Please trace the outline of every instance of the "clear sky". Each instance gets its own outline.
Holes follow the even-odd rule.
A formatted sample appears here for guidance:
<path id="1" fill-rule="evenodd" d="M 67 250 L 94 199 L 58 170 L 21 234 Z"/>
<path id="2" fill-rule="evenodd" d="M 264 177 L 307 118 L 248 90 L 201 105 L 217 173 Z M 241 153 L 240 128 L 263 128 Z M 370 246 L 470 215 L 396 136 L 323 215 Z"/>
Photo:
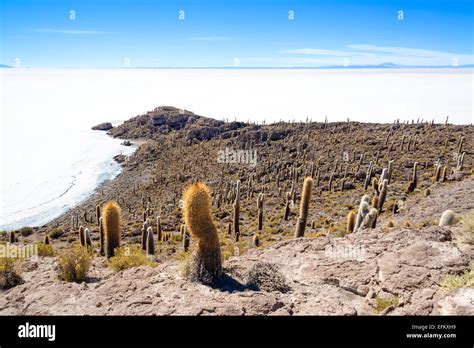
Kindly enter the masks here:
<path id="1" fill-rule="evenodd" d="M 229 67 L 286 67 L 378 64 L 388 62 L 407 65 L 457 65 L 474 64 L 473 44 L 474 0 L 390 0 L 343 0 L 253 0 L 108 0 L 1 0 L 0 63 L 13 66 L 30 67 Z"/>

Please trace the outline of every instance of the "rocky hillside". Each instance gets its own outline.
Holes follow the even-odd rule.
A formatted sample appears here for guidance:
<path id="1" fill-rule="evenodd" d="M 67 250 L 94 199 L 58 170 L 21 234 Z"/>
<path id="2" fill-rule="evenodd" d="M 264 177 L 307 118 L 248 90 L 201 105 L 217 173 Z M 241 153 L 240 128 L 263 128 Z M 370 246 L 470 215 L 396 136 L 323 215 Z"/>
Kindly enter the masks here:
<path id="1" fill-rule="evenodd" d="M 308 314 L 367 315 L 389 314 L 404 315 L 454 314 L 474 315 L 474 287 L 451 289 L 440 286 L 449 274 L 461 274 L 468 269 L 474 254 L 473 245 L 457 239 L 464 223 L 460 221 L 457 225 L 444 227 L 432 226 L 422 228 L 406 227 L 379 227 L 341 237 L 302 238 L 283 241 L 266 248 L 254 248 L 243 255 L 230 257 L 225 264 L 225 277 L 213 287 L 189 282 L 180 275 L 182 261 L 165 261 L 154 268 L 145 266 L 128 269 L 115 273 L 105 263 L 103 258 L 95 258 L 88 280 L 80 284 L 68 283 L 58 279 L 56 260 L 50 256 L 25 265 L 24 283 L 4 292 L 0 298 L 0 315 L 21 314 L 34 315 L 67 314 L 92 315 L 300 315 Z M 439 188 L 428 198 L 418 194 L 407 200 L 407 205 L 417 209 L 405 208 L 400 214 L 400 221 L 409 217 L 413 220 L 438 219 L 444 209 L 451 206 L 461 218 L 474 208 L 474 187 L 472 178 L 447 187 Z M 260 281 L 258 289 L 248 285 L 249 276 L 258 271 Z"/>

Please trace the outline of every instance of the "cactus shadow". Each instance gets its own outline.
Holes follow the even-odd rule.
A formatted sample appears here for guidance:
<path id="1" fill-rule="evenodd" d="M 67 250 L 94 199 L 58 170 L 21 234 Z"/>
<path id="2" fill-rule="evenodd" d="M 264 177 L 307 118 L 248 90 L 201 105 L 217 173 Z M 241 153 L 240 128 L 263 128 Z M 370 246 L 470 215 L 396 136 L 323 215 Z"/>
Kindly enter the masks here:
<path id="1" fill-rule="evenodd" d="M 237 279 L 228 274 L 224 273 L 225 274 L 222 274 L 220 278 L 211 285 L 211 288 L 224 292 L 241 292 L 249 290 L 254 290 L 254 289 L 247 285 L 241 282 Z"/>

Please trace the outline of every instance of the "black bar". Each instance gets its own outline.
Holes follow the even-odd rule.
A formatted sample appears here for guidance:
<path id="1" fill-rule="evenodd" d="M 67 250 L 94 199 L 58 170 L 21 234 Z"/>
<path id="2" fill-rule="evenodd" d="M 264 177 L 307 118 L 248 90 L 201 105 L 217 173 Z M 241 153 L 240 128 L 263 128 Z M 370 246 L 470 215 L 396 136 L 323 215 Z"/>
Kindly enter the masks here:
<path id="1" fill-rule="evenodd" d="M 35 343 L 68 346 L 75 345 L 100 346 L 113 345 L 142 346 L 148 344 L 162 346 L 182 344 L 187 345 L 217 345 L 221 346 L 236 345 L 242 346 L 257 345 L 276 345 L 295 346 L 319 344 L 343 345 L 410 346 L 438 346 L 445 345 L 451 347 L 460 346 L 473 347 L 474 317 L 465 316 L 401 317 L 388 316 L 348 317 L 325 316 L 265 317 L 148 317 L 114 316 L 101 317 L 49 316 L 0 316 L 0 347 L 23 346 Z M 46 338 L 19 338 L 19 326 L 27 323 L 37 325 L 55 325 L 55 340 L 51 342 Z M 457 336 L 436 338 L 431 337 L 417 338 L 408 338 L 409 334 L 431 335 L 436 334 Z"/>

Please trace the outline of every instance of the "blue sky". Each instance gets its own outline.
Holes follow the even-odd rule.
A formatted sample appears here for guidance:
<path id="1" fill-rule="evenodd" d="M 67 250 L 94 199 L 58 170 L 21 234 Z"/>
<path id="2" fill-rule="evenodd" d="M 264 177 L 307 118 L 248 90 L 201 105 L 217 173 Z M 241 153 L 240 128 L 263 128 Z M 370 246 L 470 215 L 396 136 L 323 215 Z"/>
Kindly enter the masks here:
<path id="1" fill-rule="evenodd" d="M 387 62 L 408 65 L 462 65 L 474 63 L 473 44 L 474 0 L 410 0 L 402 1 L 286 0 L 232 0 L 227 1 L 131 0 L 1 0 L 0 63 L 13 66 L 30 67 L 227 67 L 237 65 L 241 67 L 286 67 L 376 64 Z M 180 11 L 184 11 L 184 20 L 180 19 Z"/>

